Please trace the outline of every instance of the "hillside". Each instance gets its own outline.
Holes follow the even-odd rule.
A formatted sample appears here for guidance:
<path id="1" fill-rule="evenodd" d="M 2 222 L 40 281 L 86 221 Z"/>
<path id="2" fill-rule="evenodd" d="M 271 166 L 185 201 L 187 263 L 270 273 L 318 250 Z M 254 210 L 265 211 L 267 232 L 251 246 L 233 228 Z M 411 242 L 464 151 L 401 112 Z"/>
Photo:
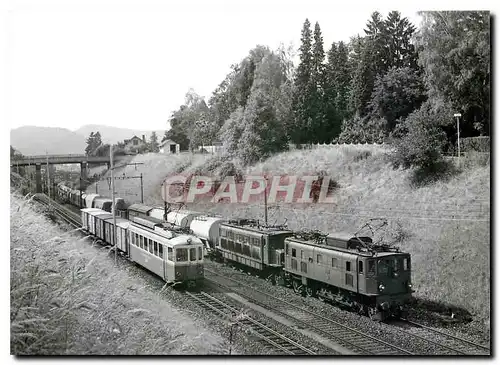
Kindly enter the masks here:
<path id="1" fill-rule="evenodd" d="M 121 142 L 125 139 L 130 139 L 135 135 L 142 139 L 143 134 L 148 142 L 150 137 L 150 136 L 153 131 L 149 130 L 141 130 L 122 128 L 113 127 L 101 125 L 88 124 L 81 127 L 74 131 L 76 133 L 86 138 L 93 132 L 99 131 L 102 137 L 103 143 L 114 143 Z M 163 137 L 165 130 L 156 130 L 159 143 Z"/>
<path id="2" fill-rule="evenodd" d="M 10 131 L 10 143 L 13 147 L 24 155 L 61 154 L 73 154 L 84 153 L 86 143 L 85 138 L 81 135 L 64 128 L 38 127 L 36 126 L 24 126 Z"/>
<path id="3" fill-rule="evenodd" d="M 403 240 L 399 246 L 412 254 L 413 282 L 417 297 L 432 306 L 434 302 L 458 306 L 472 313 L 482 325 L 489 322 L 490 300 L 490 167 L 479 164 L 468 164 L 461 173 L 444 182 L 440 182 L 417 188 L 410 185 L 410 170 L 393 170 L 384 150 L 378 147 L 337 146 L 309 151 L 296 151 L 281 153 L 246 170 L 244 173 L 268 171 L 272 174 L 305 174 L 324 170 L 337 181 L 339 187 L 334 194 L 334 204 L 276 204 L 269 207 L 269 222 L 283 222 L 285 218 L 292 229 L 313 228 L 325 231 L 346 231 L 354 234 L 369 218 L 386 217 L 389 223 L 387 237 L 398 237 Z M 124 173 L 128 176 L 144 174 L 144 202 L 150 204 L 163 204 L 160 194 L 160 185 L 163 178 L 170 173 L 182 171 L 189 172 L 206 169 L 212 156 L 193 156 L 189 155 L 163 156 L 150 154 L 136 157 L 133 162 L 144 162 L 144 165 L 128 166 L 119 171 L 118 176 Z M 197 210 L 215 212 L 228 216 L 245 216 L 263 219 L 263 204 L 197 204 L 188 206 Z M 116 180 L 117 193 L 131 202 L 140 202 L 139 180 Z M 108 184 L 101 182 L 99 188 L 100 194 L 109 195 Z"/>
<path id="4" fill-rule="evenodd" d="M 136 135 L 141 138 L 144 134 L 148 142 L 152 131 L 145 131 L 99 125 L 86 125 L 74 131 L 64 128 L 60 128 L 29 126 L 25 126 L 10 130 L 10 143 L 13 147 L 24 155 L 63 154 L 79 154 L 84 153 L 86 145 L 86 140 L 91 132 L 99 131 L 102 137 L 103 143 L 116 143 L 132 137 Z M 158 130 L 157 133 L 159 142 L 160 142 L 166 130 Z"/>

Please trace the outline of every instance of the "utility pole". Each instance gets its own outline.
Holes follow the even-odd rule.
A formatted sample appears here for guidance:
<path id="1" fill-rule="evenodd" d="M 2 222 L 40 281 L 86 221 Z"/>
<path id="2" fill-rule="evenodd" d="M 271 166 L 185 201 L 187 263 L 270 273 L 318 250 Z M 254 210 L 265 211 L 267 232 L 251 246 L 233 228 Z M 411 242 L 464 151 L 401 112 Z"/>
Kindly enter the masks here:
<path id="1" fill-rule="evenodd" d="M 141 190 L 141 203 L 142 205 L 144 201 L 143 200 L 143 176 L 141 172 L 140 176 Z"/>
<path id="2" fill-rule="evenodd" d="M 50 199 L 50 174 L 49 170 L 48 153 L 46 149 L 46 157 L 47 175 L 47 182 L 48 196 Z"/>
<path id="3" fill-rule="evenodd" d="M 460 157 L 460 127 L 459 122 L 461 115 L 462 117 L 461 113 L 456 113 L 455 112 L 454 117 L 457 118 L 457 131 L 458 139 L 457 137 L 458 153 L 458 157 Z"/>
<path id="4" fill-rule="evenodd" d="M 265 224 L 267 227 L 268 221 L 267 203 L 267 177 L 265 177 L 264 180 L 265 189 L 264 190 L 264 197 L 265 215 Z"/>
<path id="5" fill-rule="evenodd" d="M 112 196 L 112 204 L 113 226 L 113 245 L 115 252 L 115 266 L 117 263 L 117 257 L 116 236 L 116 224 L 115 203 L 115 195 L 114 182 L 114 178 L 113 151 L 113 145 L 111 145 L 110 148 L 110 156 L 111 174 Z"/>

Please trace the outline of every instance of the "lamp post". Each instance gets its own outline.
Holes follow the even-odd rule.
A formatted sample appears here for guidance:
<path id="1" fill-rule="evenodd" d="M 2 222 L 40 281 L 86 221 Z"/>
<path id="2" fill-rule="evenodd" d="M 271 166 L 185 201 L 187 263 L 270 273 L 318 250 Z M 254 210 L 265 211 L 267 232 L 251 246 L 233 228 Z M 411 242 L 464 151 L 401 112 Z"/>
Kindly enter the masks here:
<path id="1" fill-rule="evenodd" d="M 458 154 L 459 159 L 460 157 L 460 132 L 459 121 L 462 115 L 460 114 L 462 113 L 456 113 L 455 112 L 454 117 L 457 118 L 457 133 L 458 137 L 457 140 Z"/>

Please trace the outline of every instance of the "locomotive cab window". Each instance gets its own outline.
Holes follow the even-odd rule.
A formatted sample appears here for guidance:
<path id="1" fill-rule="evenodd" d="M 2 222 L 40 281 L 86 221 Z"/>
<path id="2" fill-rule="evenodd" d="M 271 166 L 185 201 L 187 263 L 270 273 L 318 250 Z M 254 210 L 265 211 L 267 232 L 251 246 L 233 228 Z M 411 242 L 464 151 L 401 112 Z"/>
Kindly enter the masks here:
<path id="1" fill-rule="evenodd" d="M 361 273 L 362 275 L 363 271 L 363 261 L 359 261 L 359 273 Z"/>
<path id="2" fill-rule="evenodd" d="M 368 274 L 373 274 L 371 275 L 375 274 L 375 261 L 373 260 L 369 260 L 368 263 Z"/>
<path id="3" fill-rule="evenodd" d="M 287 242 L 285 245 L 285 249 L 286 255 L 289 255 L 289 246 Z"/>
<path id="4" fill-rule="evenodd" d="M 173 251 L 172 247 L 168 247 L 168 255 L 167 259 L 171 261 L 174 261 Z"/>
<path id="5" fill-rule="evenodd" d="M 189 260 L 191 261 L 195 261 L 196 259 L 196 248 L 190 248 L 189 251 Z"/>
<path id="6" fill-rule="evenodd" d="M 202 260 L 203 258 L 203 249 L 202 247 L 198 247 L 198 260 Z"/>
<path id="7" fill-rule="evenodd" d="M 408 271 L 410 267 L 410 263 L 408 258 L 404 258 L 403 261 L 403 270 Z"/>
<path id="8" fill-rule="evenodd" d="M 317 263 L 322 264 L 322 255 L 318 254 L 317 257 Z"/>
<path id="9" fill-rule="evenodd" d="M 296 257 L 296 249 L 294 248 L 292 248 L 292 257 Z"/>
<path id="10" fill-rule="evenodd" d="M 164 245 L 160 244 L 158 246 L 158 252 L 160 257 L 163 258 L 163 246 Z"/>
<path id="11" fill-rule="evenodd" d="M 351 262 L 347 261 L 346 264 L 346 271 L 351 271 Z"/>
<path id="12" fill-rule="evenodd" d="M 177 248 L 176 251 L 176 261 L 179 262 L 184 262 L 188 260 L 188 253 L 187 248 Z"/>

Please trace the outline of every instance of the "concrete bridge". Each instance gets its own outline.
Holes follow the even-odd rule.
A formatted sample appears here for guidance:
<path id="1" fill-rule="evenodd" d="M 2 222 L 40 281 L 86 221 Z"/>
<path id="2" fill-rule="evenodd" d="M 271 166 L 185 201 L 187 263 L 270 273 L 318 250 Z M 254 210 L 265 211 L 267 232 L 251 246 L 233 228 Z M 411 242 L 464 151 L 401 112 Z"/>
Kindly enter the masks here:
<path id="1" fill-rule="evenodd" d="M 75 164 L 79 163 L 81 168 L 81 178 L 85 180 L 87 179 L 86 172 L 88 163 L 104 164 L 105 162 L 110 168 L 110 157 L 108 156 L 103 157 L 82 155 L 78 154 L 70 154 L 66 155 L 47 155 L 25 156 L 19 159 L 11 160 L 11 168 L 26 166 L 35 166 L 36 174 L 36 192 L 40 193 L 42 192 L 41 177 L 41 165 L 71 164 Z"/>

